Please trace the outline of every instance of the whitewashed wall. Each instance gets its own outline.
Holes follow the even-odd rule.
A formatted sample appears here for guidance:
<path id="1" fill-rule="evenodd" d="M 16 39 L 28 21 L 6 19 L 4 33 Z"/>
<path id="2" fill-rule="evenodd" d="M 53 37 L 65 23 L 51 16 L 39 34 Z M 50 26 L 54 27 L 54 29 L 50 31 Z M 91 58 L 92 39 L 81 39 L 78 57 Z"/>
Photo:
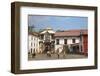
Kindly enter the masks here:
<path id="1" fill-rule="evenodd" d="M 29 42 L 28 46 L 29 44 L 28 49 L 29 49 L 28 52 L 31 52 L 31 47 L 32 49 L 32 54 L 35 48 L 35 52 L 38 53 L 39 51 L 39 38 L 35 36 L 31 35 L 29 35 Z M 32 42 L 32 46 L 31 44 Z"/>
<path id="2" fill-rule="evenodd" d="M 59 49 L 57 48 L 62 48 L 64 44 L 64 39 L 67 39 L 67 44 L 70 45 L 68 44 L 73 44 L 72 39 L 75 39 L 75 43 L 79 43 L 80 41 L 80 37 L 56 37 L 55 39 L 55 50 Z M 59 43 L 60 44 L 56 44 L 57 43 L 56 40 L 57 39 L 59 39 Z"/>

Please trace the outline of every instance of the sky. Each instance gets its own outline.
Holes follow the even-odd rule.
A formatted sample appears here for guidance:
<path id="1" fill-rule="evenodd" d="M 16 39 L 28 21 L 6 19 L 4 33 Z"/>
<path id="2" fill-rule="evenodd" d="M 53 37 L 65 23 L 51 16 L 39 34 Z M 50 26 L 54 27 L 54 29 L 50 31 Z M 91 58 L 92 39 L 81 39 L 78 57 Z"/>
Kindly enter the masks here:
<path id="1" fill-rule="evenodd" d="M 82 17 L 68 16 L 54 16 L 48 15 L 50 16 L 40 15 L 29 15 L 28 18 L 28 26 L 35 26 L 33 27 L 37 30 L 44 29 L 48 27 L 49 27 L 56 31 L 59 30 L 65 30 L 80 29 L 87 29 L 88 27 L 88 17 Z"/>

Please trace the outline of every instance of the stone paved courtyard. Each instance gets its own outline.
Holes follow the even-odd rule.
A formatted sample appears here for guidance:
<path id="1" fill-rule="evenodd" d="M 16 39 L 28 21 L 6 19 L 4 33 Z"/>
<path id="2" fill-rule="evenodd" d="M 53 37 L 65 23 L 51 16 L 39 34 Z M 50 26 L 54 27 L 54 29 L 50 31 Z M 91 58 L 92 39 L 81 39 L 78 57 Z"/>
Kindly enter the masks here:
<path id="1" fill-rule="evenodd" d="M 51 57 L 47 56 L 47 54 L 38 54 L 32 58 L 32 56 L 30 55 L 28 56 L 28 60 L 48 60 L 61 59 L 77 59 L 86 58 L 88 57 L 83 55 L 77 54 L 68 54 L 65 56 L 62 54 L 60 54 L 59 59 L 57 54 L 51 54 Z"/>

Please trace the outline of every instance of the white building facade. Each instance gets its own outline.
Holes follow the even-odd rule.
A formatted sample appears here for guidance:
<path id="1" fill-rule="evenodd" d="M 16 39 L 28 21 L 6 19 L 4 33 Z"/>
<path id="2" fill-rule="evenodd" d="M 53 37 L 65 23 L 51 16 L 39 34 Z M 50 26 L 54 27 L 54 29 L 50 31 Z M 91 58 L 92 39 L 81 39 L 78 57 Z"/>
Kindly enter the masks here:
<path id="1" fill-rule="evenodd" d="M 82 43 L 81 36 L 81 30 L 70 30 L 68 31 L 59 31 L 55 33 L 55 51 L 59 50 L 63 50 L 65 46 L 68 46 L 69 51 L 72 52 L 81 52 L 82 50 L 82 46 L 81 41 Z"/>
<path id="2" fill-rule="evenodd" d="M 71 43 L 72 44 L 80 43 L 80 38 L 78 37 L 55 37 L 55 51 L 60 48 L 64 49 L 63 48 L 64 45 L 68 45 L 70 48 Z"/>
<path id="3" fill-rule="evenodd" d="M 57 50 L 61 50 L 62 51 L 63 50 L 65 45 L 67 45 L 70 50 L 71 52 L 72 50 L 70 49 L 74 49 L 75 52 L 75 48 L 77 52 L 77 49 L 80 53 L 82 50 L 82 46 L 84 46 L 80 43 L 82 43 L 81 35 L 81 31 L 83 30 L 77 30 L 63 31 L 56 31 L 58 32 L 52 31 L 54 30 L 50 28 L 46 28 L 46 29 L 39 33 L 34 32 L 30 33 L 29 34 L 29 39 L 28 37 L 29 42 L 28 47 L 28 53 L 32 53 L 30 54 L 35 53 L 41 53 L 51 51 L 57 52 Z"/>
<path id="4" fill-rule="evenodd" d="M 41 48 L 42 46 L 41 51 L 41 52 L 45 52 L 55 50 L 53 49 L 54 47 L 54 37 L 55 31 L 54 33 L 53 29 L 49 28 L 44 29 L 41 33 L 40 31 L 40 42 L 39 43 Z"/>
<path id="5" fill-rule="evenodd" d="M 38 34 L 32 33 L 30 35 L 29 33 L 28 39 L 29 43 L 28 41 L 28 50 L 29 48 L 28 52 L 31 53 L 38 53 L 39 51 L 39 39 Z"/>
<path id="6" fill-rule="evenodd" d="M 55 31 L 54 33 L 53 29 L 49 28 L 46 28 L 45 30 L 40 33 L 40 37 L 43 42 L 46 42 L 44 41 L 48 38 L 49 41 L 50 39 L 50 42 L 54 40 L 53 35 L 54 37 Z M 47 34 L 48 34 L 48 35 L 47 36 Z"/>
<path id="7" fill-rule="evenodd" d="M 28 36 L 29 38 L 28 37 L 29 42 L 28 47 L 28 53 L 32 53 L 30 54 L 35 53 L 43 53 L 46 49 L 46 45 L 47 47 L 47 48 L 51 48 L 50 44 L 51 46 L 53 42 L 54 44 L 54 36 L 55 32 L 50 28 L 46 28 L 46 29 L 39 33 L 32 32 L 28 34 L 30 35 Z M 53 48 L 54 48 L 54 47 L 53 46 Z M 47 50 L 48 50 L 49 49 L 47 49 Z M 50 50 L 51 50 L 52 49 L 50 49 Z"/>

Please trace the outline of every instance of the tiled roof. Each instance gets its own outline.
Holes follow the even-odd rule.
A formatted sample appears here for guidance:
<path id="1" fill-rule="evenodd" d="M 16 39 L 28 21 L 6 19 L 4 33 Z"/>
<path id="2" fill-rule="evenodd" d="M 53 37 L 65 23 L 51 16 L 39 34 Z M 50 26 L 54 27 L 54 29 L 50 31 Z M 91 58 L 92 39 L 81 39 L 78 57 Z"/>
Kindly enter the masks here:
<path id="1" fill-rule="evenodd" d="M 30 35 L 39 36 L 39 33 L 35 32 L 29 32 L 28 34 Z"/>
<path id="2" fill-rule="evenodd" d="M 84 29 L 80 30 L 69 30 L 63 31 L 55 32 L 55 37 L 58 36 L 58 37 L 65 36 L 80 36 L 81 32 L 83 36 L 84 35 L 87 35 L 88 34 L 88 30 L 87 29 Z"/>

